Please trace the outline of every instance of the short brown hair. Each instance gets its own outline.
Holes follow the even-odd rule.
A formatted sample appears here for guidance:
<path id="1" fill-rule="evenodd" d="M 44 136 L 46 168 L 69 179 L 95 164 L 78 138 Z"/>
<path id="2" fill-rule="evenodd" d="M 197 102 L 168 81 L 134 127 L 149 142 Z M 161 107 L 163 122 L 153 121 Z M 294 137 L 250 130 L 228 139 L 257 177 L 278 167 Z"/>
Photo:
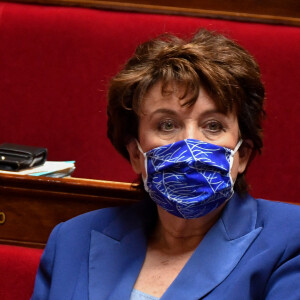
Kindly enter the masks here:
<path id="1" fill-rule="evenodd" d="M 197 99 L 200 87 L 203 87 L 221 112 L 227 113 L 232 111 L 236 112 L 242 140 L 249 139 L 253 142 L 252 159 L 257 152 L 261 152 L 263 144 L 262 137 L 262 121 L 265 115 L 263 106 L 264 100 L 264 87 L 261 81 L 260 69 L 254 58 L 244 49 L 233 41 L 218 33 L 202 29 L 195 34 L 190 40 L 184 40 L 171 35 L 164 35 L 146 42 L 138 46 L 134 54 L 128 61 L 124 67 L 111 81 L 108 93 L 108 128 L 107 135 L 118 152 L 129 161 L 129 156 L 126 146 L 132 138 L 138 139 L 139 112 L 144 96 L 155 83 L 162 81 L 162 93 L 166 89 L 169 83 L 174 83 L 182 85 L 185 91 L 181 98 L 186 100 L 183 105 L 193 105 Z M 243 174 L 239 174 L 234 189 L 241 194 L 247 191 L 247 185 Z"/>

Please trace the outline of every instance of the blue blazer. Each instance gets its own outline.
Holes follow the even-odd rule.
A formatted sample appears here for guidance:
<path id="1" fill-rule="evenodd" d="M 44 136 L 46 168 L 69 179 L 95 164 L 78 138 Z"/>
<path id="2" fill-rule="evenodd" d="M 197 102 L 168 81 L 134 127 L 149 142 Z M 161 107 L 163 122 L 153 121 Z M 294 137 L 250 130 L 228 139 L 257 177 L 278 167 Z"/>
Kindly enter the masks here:
<path id="1" fill-rule="evenodd" d="M 292 205 L 262 200 L 256 200 L 249 196 L 244 200 L 235 195 L 228 203 L 218 221 L 206 235 L 178 276 L 163 295 L 162 300 L 187 300 L 191 299 L 220 300 L 258 300 L 262 299 L 275 300 L 300 300 L 300 207 Z M 146 233 L 149 219 L 145 218 L 143 205 L 137 205 L 104 209 L 84 214 L 59 225 L 53 230 L 41 260 L 36 279 L 32 300 L 88 300 L 124 300 L 129 299 L 135 282 L 144 261 L 146 249 Z M 150 214 L 150 220 L 156 217 Z"/>

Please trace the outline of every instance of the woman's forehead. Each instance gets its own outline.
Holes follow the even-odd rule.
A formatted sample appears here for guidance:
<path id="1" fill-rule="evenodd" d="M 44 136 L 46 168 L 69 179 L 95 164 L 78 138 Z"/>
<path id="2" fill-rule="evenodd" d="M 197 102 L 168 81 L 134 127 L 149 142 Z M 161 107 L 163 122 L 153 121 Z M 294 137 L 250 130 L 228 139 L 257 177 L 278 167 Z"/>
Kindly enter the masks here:
<path id="1" fill-rule="evenodd" d="M 158 110 L 162 110 L 166 109 L 173 110 L 179 113 L 185 113 L 191 110 L 195 110 L 199 112 L 208 111 L 218 111 L 219 113 L 228 114 L 229 112 L 223 108 L 218 106 L 218 103 L 211 98 L 206 91 L 204 87 L 200 87 L 195 99 L 191 101 L 191 97 L 188 93 L 184 98 L 183 96 L 185 93 L 185 87 L 177 84 L 170 84 L 163 87 L 162 83 L 158 82 L 150 88 L 146 94 L 142 99 L 139 111 L 139 115 L 146 115 Z"/>

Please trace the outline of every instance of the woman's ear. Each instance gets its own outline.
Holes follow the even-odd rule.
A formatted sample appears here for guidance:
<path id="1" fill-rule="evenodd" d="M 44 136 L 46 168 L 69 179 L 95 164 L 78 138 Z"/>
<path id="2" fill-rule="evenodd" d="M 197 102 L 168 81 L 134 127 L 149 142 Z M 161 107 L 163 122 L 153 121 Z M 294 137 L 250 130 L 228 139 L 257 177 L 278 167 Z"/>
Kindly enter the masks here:
<path id="1" fill-rule="evenodd" d="M 239 154 L 239 164 L 238 173 L 243 173 L 246 169 L 251 157 L 253 147 L 253 143 L 252 140 L 248 139 L 247 139 L 245 140 L 244 140 L 238 152 Z"/>
<path id="2" fill-rule="evenodd" d="M 142 166 L 144 162 L 144 159 L 142 154 L 138 148 L 137 143 L 138 142 L 134 139 L 132 139 L 126 146 L 127 150 L 129 154 L 130 160 L 131 165 L 133 169 L 137 174 L 141 174 L 142 172 Z"/>

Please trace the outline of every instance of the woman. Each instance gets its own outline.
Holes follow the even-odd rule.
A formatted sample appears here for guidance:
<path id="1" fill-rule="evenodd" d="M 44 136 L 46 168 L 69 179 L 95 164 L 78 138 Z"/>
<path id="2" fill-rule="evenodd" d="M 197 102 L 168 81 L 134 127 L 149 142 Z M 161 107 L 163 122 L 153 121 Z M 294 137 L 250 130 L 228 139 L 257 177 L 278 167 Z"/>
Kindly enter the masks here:
<path id="1" fill-rule="evenodd" d="M 33 299 L 256 299 L 300 299 L 300 209 L 295 206 L 254 199 L 247 194 L 247 185 L 244 176 L 249 163 L 262 148 L 262 128 L 264 91 L 258 65 L 248 52 L 224 36 L 201 29 L 189 42 L 170 36 L 165 36 L 140 45 L 133 56 L 118 75 L 112 79 L 108 97 L 108 136 L 117 150 L 130 161 L 135 172 L 141 176 L 146 192 L 144 202 L 128 207 L 110 208 L 84 214 L 57 226 L 51 234 L 38 271 Z"/>

